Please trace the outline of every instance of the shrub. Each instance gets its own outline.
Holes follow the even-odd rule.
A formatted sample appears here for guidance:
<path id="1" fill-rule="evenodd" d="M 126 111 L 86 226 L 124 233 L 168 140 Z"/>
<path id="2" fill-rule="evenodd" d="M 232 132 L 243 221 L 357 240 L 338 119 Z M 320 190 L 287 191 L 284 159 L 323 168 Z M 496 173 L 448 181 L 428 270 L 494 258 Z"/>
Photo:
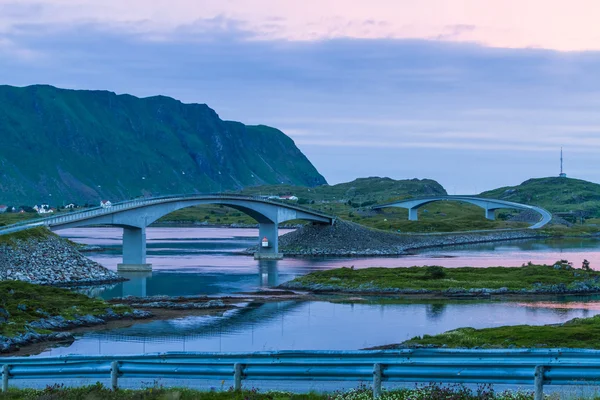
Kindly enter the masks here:
<path id="1" fill-rule="evenodd" d="M 443 267 L 439 266 L 427 266 L 425 272 L 425 279 L 442 279 L 446 277 L 446 273 Z"/>

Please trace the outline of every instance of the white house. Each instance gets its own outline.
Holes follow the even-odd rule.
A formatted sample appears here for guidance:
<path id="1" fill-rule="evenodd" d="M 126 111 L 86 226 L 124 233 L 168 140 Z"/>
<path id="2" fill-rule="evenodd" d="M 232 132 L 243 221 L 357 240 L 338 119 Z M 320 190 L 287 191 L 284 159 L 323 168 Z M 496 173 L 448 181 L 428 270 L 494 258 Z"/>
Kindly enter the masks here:
<path id="1" fill-rule="evenodd" d="M 9 206 L 4 205 L 0 205 L 0 213 L 3 213 L 7 211 L 8 207 Z"/>
<path id="2" fill-rule="evenodd" d="M 54 210 L 50 208 L 50 206 L 46 204 L 42 204 L 41 206 L 36 205 L 32 208 L 39 214 L 43 214 L 52 213 L 54 212 Z"/>
<path id="3" fill-rule="evenodd" d="M 67 205 L 63 208 L 68 209 L 72 209 L 76 208 L 75 204 L 72 203 Z"/>
<path id="4" fill-rule="evenodd" d="M 298 197 L 293 195 L 285 195 L 287 196 L 282 196 L 281 199 L 291 201 L 298 201 Z"/>
<path id="5" fill-rule="evenodd" d="M 100 206 L 103 208 L 108 208 L 112 207 L 112 203 L 108 200 L 103 200 L 100 202 Z"/>

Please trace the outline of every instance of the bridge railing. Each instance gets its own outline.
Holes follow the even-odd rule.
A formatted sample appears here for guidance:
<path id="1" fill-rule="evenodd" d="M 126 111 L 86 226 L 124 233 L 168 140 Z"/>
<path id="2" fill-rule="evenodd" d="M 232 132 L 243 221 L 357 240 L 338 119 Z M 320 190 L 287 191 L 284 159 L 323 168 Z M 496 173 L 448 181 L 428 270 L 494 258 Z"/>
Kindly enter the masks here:
<path id="1" fill-rule="evenodd" d="M 96 207 L 79 211 L 71 212 L 63 215 L 32 219 L 9 225 L 4 227 L 0 227 L 0 234 L 5 234 L 37 226 L 47 226 L 72 222 L 107 214 L 111 214 L 125 210 L 164 202 L 168 200 L 176 201 L 181 200 L 222 198 L 225 199 L 235 199 L 255 201 L 276 205 L 283 205 L 290 208 L 306 212 L 326 218 L 334 219 L 334 217 L 313 209 L 294 204 L 290 204 L 286 202 L 280 202 L 265 198 L 261 196 L 249 196 L 238 194 L 226 194 L 218 193 L 216 194 L 203 194 L 171 195 L 148 198 L 142 198 L 124 201 L 112 204 L 110 207 Z"/>
<path id="2" fill-rule="evenodd" d="M 173 353 L 121 356 L 68 356 L 52 358 L 0 358 L 2 370 L 2 391 L 8 390 L 9 384 L 15 380 L 60 379 L 110 379 L 112 388 L 117 390 L 119 378 L 155 379 L 162 378 L 218 380 L 230 380 L 235 390 L 241 389 L 243 381 L 263 380 L 305 380 L 371 382 L 375 396 L 380 396 L 383 382 L 452 383 L 479 383 L 533 385 L 536 399 L 542 399 L 544 385 L 600 385 L 600 351 L 590 350 L 546 349 L 524 350 L 495 350 L 409 349 L 396 351 L 302 351 L 251 353 Z"/>

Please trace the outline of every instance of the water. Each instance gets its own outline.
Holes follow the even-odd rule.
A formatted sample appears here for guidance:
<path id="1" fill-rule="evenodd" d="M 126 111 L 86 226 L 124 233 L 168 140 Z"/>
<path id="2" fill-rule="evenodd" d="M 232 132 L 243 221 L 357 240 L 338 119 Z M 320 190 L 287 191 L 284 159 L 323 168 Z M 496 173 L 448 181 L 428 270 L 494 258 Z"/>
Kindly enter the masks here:
<path id="1" fill-rule="evenodd" d="M 258 233 L 255 229 L 192 228 L 147 228 L 148 252 L 147 261 L 153 265 L 153 273 L 125 274 L 131 281 L 116 285 L 100 294 L 104 298 L 118 297 L 126 295 L 190 295 L 201 294 L 214 295 L 253 290 L 263 287 L 275 286 L 309 272 L 352 265 L 356 268 L 437 265 L 452 267 L 520 266 L 528 261 L 550 264 L 565 257 L 579 267 L 584 259 L 588 259 L 593 267 L 600 266 L 600 241 L 591 239 L 577 239 L 511 242 L 503 242 L 443 248 L 400 257 L 356 258 L 287 258 L 277 261 L 255 261 L 252 257 L 235 255 L 257 242 Z M 81 228 L 58 232 L 74 241 L 106 247 L 106 251 L 87 254 L 90 258 L 113 270 L 121 260 L 121 230 L 112 228 Z M 283 235 L 287 230 L 279 230 Z"/>
<path id="2" fill-rule="evenodd" d="M 349 350 L 401 342 L 417 335 L 434 334 L 465 326 L 478 328 L 520 324 L 538 325 L 563 322 L 576 317 L 589 317 L 600 313 L 600 296 L 572 296 L 544 302 L 461 301 L 412 304 L 345 304 L 293 301 L 263 304 L 249 304 L 218 316 L 192 316 L 163 321 L 141 322 L 130 327 L 83 334 L 71 346 L 49 349 L 42 355 L 83 354 L 125 354 L 173 351 L 251 351 L 301 349 Z M 600 241 L 585 239 L 535 241 L 458 246 L 439 250 L 429 250 L 409 256 L 378 258 L 288 258 L 278 261 L 256 261 L 249 257 L 235 254 L 255 243 L 258 234 L 254 229 L 170 228 L 148 228 L 148 262 L 153 264 L 154 271 L 148 274 L 128 275 L 132 280 L 95 293 L 105 298 L 127 295 L 157 295 L 228 294 L 276 285 L 311 271 L 353 265 L 357 268 L 376 266 L 390 267 L 419 265 L 466 266 L 519 266 L 526 262 L 549 263 L 565 258 L 579 265 L 584 258 L 590 260 L 592 267 L 600 265 Z M 112 228 L 74 230 L 60 232 L 75 241 L 109 247 L 107 251 L 89 254 L 91 258 L 114 270 L 120 260 L 120 231 Z"/>

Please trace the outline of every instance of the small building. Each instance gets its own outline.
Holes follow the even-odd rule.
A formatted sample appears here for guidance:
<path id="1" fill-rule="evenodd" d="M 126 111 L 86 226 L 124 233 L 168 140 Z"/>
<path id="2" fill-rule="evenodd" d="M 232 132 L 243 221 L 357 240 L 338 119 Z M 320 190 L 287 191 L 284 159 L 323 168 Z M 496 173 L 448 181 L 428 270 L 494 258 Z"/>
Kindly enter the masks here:
<path id="1" fill-rule="evenodd" d="M 100 202 L 100 206 L 103 208 L 108 208 L 112 207 L 112 203 L 108 200 L 103 200 Z"/>
<path id="2" fill-rule="evenodd" d="M 67 205 L 63 208 L 68 209 L 75 209 L 76 207 L 76 205 L 72 203 Z"/>
<path id="3" fill-rule="evenodd" d="M 8 207 L 9 206 L 4 205 L 0 205 L 0 213 L 5 213 L 7 211 Z"/>
<path id="4" fill-rule="evenodd" d="M 44 214 L 53 213 L 54 211 L 54 210 L 50 208 L 50 206 L 46 204 L 42 204 L 41 206 L 36 205 L 32 208 L 39 214 Z"/>
<path id="5" fill-rule="evenodd" d="M 281 199 L 291 201 L 298 201 L 298 197 L 293 195 L 284 195 L 286 196 L 281 196 Z"/>

